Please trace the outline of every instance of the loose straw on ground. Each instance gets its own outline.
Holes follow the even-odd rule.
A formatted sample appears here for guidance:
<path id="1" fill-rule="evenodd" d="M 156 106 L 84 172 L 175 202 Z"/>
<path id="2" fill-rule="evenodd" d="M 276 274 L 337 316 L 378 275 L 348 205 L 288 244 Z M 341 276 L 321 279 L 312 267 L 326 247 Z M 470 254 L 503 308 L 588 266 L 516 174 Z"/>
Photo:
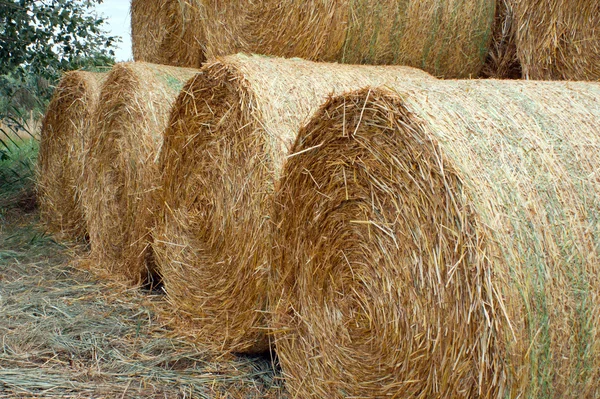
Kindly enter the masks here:
<path id="1" fill-rule="evenodd" d="M 91 259 L 98 260 L 102 269 L 109 273 L 126 279 L 134 285 L 142 283 L 152 276 L 152 258 L 149 231 L 152 225 L 153 196 L 160 183 L 157 165 L 157 157 L 163 141 L 162 133 L 166 127 L 171 107 L 186 80 L 195 75 L 196 70 L 141 63 L 125 63 L 115 65 L 103 85 L 98 108 L 94 116 L 95 129 L 89 145 L 86 173 L 86 189 L 83 197 L 92 250 Z"/>
<path id="2" fill-rule="evenodd" d="M 197 339 L 217 349 L 239 352 L 259 352 L 268 349 L 264 318 L 266 291 L 265 273 L 269 267 L 270 241 L 273 224 L 271 219 L 272 195 L 283 162 L 301 124 L 331 94 L 361 87 L 366 84 L 384 84 L 409 79 L 435 80 L 423 71 L 404 67 L 366 67 L 315 63 L 298 59 L 282 59 L 241 55 L 219 58 L 205 66 L 202 72 L 187 84 L 174 107 L 160 159 L 163 192 L 153 245 L 166 292 L 175 309 L 193 324 Z"/>
<path id="3" fill-rule="evenodd" d="M 131 24 L 133 56 L 135 60 L 173 66 L 199 68 L 205 60 L 204 51 L 205 40 L 203 35 L 204 29 L 203 25 L 205 20 L 204 9 L 201 1 L 159 0 L 131 0 Z"/>
<path id="4" fill-rule="evenodd" d="M 330 99 L 298 135 L 275 195 L 276 255 L 271 270 L 271 324 L 285 381 L 292 397 L 313 398 L 376 397 L 469 398 L 600 398 L 600 210 L 600 85 L 568 82 L 479 81 L 404 82 L 387 89 L 365 89 Z"/>
<path id="5" fill-rule="evenodd" d="M 46 112 L 42 125 L 38 164 L 37 188 L 41 219 L 48 229 L 62 238 L 72 240 L 81 240 L 85 238 L 87 231 L 81 200 L 81 192 L 84 180 L 83 175 L 85 167 L 85 144 L 89 139 L 92 115 L 97 106 L 101 84 L 106 74 L 77 71 L 65 74 L 55 92 Z"/>

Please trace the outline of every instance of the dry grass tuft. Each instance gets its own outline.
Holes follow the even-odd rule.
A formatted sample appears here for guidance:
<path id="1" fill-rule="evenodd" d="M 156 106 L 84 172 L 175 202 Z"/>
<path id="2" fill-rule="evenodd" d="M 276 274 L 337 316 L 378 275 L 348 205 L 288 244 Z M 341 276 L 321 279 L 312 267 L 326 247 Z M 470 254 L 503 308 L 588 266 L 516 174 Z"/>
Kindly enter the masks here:
<path id="1" fill-rule="evenodd" d="M 515 29 L 517 54 L 523 69 L 523 76 L 530 79 L 543 80 L 600 80 L 600 2 L 585 0 L 509 0 L 514 10 Z"/>
<path id="2" fill-rule="evenodd" d="M 204 51 L 204 10 L 201 1 L 163 0 L 131 0 L 131 23 L 133 56 L 136 61 L 141 61 L 183 67 L 194 67 L 199 68 L 205 60 Z"/>
<path id="3" fill-rule="evenodd" d="M 195 74 L 196 70 L 139 63 L 126 63 L 115 65 L 103 85 L 100 97 L 100 104 L 94 116 L 95 130 L 89 144 L 88 154 L 89 160 L 85 175 L 86 183 L 83 199 L 90 238 L 93 259 L 98 261 L 110 273 L 124 278 L 133 284 L 140 284 L 152 276 L 152 259 L 149 230 L 152 224 L 153 195 L 159 185 L 157 159 L 163 140 L 163 131 L 167 125 L 170 109 L 185 81 Z"/>
<path id="4" fill-rule="evenodd" d="M 50 231 L 70 240 L 82 240 L 88 234 L 81 202 L 81 191 L 84 181 L 83 175 L 86 162 L 85 158 L 85 144 L 89 140 L 92 116 L 97 106 L 101 84 L 106 74 L 76 71 L 67 73 L 60 82 L 49 105 L 42 125 L 38 163 L 37 190 L 42 220 Z"/>
<path id="5" fill-rule="evenodd" d="M 300 132 L 285 167 L 275 199 L 276 254 L 271 273 L 272 325 L 278 354 L 290 396 L 306 398 L 379 397 L 461 398 L 600 398 L 600 278 L 600 135 L 600 84 L 479 80 L 471 81 L 398 82 L 392 89 L 365 89 L 330 99 Z"/>
<path id="6" fill-rule="evenodd" d="M 315 63 L 298 59 L 283 59 L 241 55 L 220 58 L 210 63 L 186 86 L 174 107 L 160 159 L 163 192 L 153 245 L 159 270 L 169 298 L 177 312 L 185 316 L 197 328 L 196 338 L 215 349 L 242 352 L 260 352 L 268 348 L 263 311 L 265 307 L 266 285 L 265 274 L 268 269 L 273 226 L 271 219 L 273 190 L 288 151 L 302 122 L 314 112 L 330 93 L 339 93 L 369 84 L 385 84 L 407 79 L 434 80 L 428 74 L 415 69 L 403 67 L 366 67 Z"/>

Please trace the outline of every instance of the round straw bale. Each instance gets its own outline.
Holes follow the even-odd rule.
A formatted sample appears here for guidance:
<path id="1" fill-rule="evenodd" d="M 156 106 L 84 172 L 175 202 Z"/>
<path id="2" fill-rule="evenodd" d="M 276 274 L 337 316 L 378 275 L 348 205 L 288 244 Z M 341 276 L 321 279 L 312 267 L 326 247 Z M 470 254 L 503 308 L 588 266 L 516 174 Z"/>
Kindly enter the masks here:
<path id="1" fill-rule="evenodd" d="M 98 260 L 101 267 L 110 273 L 125 278 L 133 284 L 140 284 L 150 277 L 152 271 L 149 230 L 152 225 L 153 194 L 159 184 L 159 175 L 157 167 L 157 158 L 163 139 L 162 133 L 166 126 L 170 109 L 185 81 L 195 74 L 195 70 L 141 63 L 123 63 L 114 66 L 102 88 L 99 106 L 94 116 L 95 130 L 88 149 L 89 164 L 86 171 L 86 189 L 83 198 L 88 224 L 93 259 Z"/>
<path id="2" fill-rule="evenodd" d="M 522 66 L 524 78 L 540 80 L 600 80 L 600 1 L 578 0 L 510 0 L 514 13 L 514 17 L 516 24 L 516 37 L 517 55 Z"/>
<path id="3" fill-rule="evenodd" d="M 316 1 L 291 0 L 227 1 L 206 0 L 206 21 L 205 25 L 206 49 L 208 58 L 235 53 L 239 51 L 289 57 L 298 57 L 318 61 L 336 61 L 352 64 L 394 64 L 418 67 L 440 77 L 466 77 L 478 75 L 486 59 L 492 31 L 496 0 L 338 0 Z"/>
<path id="4" fill-rule="evenodd" d="M 179 313 L 189 316 L 197 332 L 196 337 L 207 345 L 228 351 L 243 352 L 259 352 L 268 348 L 263 312 L 265 308 L 266 288 L 265 274 L 271 249 L 271 195 L 288 150 L 302 122 L 332 93 L 358 88 L 365 84 L 383 84 L 405 79 L 434 79 L 423 71 L 405 67 L 366 67 L 315 63 L 298 59 L 281 59 L 239 54 L 222 58 L 208 64 L 185 88 L 177 101 L 167 130 L 160 160 L 163 175 L 161 208 L 154 234 L 154 251 L 167 295 Z"/>
<path id="5" fill-rule="evenodd" d="M 78 71 L 65 73 L 55 91 L 42 123 L 37 172 L 37 188 L 41 220 L 51 232 L 71 240 L 80 240 L 85 238 L 87 231 L 82 206 L 80 202 L 85 160 L 85 143 L 89 138 L 92 115 L 97 105 L 101 84 L 106 74 Z"/>
<path id="6" fill-rule="evenodd" d="M 292 397 L 313 398 L 382 397 L 457 398 L 600 398 L 600 231 L 600 84 L 477 80 L 455 81 L 405 82 L 389 89 L 365 89 L 330 99 L 298 134 L 274 197 L 275 251 L 270 292 L 271 327 L 286 383 Z"/>
<path id="7" fill-rule="evenodd" d="M 204 51 L 204 9 L 201 1 L 161 0 L 131 0 L 131 19 L 132 47 L 134 60 L 183 67 L 200 67 L 205 60 Z"/>

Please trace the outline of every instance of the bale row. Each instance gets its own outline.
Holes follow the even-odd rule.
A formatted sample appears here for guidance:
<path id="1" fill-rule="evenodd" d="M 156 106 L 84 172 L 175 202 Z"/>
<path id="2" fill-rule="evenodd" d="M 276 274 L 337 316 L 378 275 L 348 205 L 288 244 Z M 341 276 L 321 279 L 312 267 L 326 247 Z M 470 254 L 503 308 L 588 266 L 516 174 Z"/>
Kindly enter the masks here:
<path id="1" fill-rule="evenodd" d="M 76 71 L 65 74 L 57 88 L 48 107 L 42 124 L 37 173 L 37 188 L 41 219 L 49 231 L 70 240 L 81 240 L 85 238 L 87 231 L 81 200 L 85 162 L 85 145 L 90 140 L 92 116 L 97 106 L 101 86 L 106 74 Z"/>
<path id="2" fill-rule="evenodd" d="M 168 297 L 179 313 L 188 316 L 197 332 L 196 336 L 207 345 L 228 351 L 259 352 L 268 348 L 264 316 L 266 305 L 266 273 L 270 265 L 271 241 L 274 225 L 272 221 L 272 194 L 289 149 L 302 122 L 318 109 L 328 95 L 371 85 L 387 84 L 406 79 L 434 79 L 422 71 L 405 67 L 350 66 L 337 64 L 320 64 L 298 59 L 280 59 L 257 56 L 236 55 L 221 58 L 206 65 L 196 77 L 188 83 L 174 106 L 161 155 L 162 189 L 161 207 L 154 234 L 154 251 Z"/>
<path id="3" fill-rule="evenodd" d="M 123 277 L 133 284 L 139 284 L 153 277 L 152 256 L 150 249 L 150 231 L 152 223 L 153 196 L 159 184 L 157 160 L 162 143 L 162 134 L 167 124 L 171 106 L 186 81 L 195 74 L 195 70 L 141 63 L 126 63 L 115 65 L 103 85 L 98 106 L 93 119 L 94 128 L 92 138 L 88 143 L 87 151 L 88 155 L 85 175 L 85 193 L 83 200 L 91 244 L 92 256 L 108 273 Z"/>
<path id="4" fill-rule="evenodd" d="M 134 0 L 132 4 L 132 26 L 135 60 L 169 63 L 169 56 L 178 61 L 191 61 L 173 64 L 197 67 L 199 60 L 242 52 L 288 57 L 299 57 L 316 61 L 334 61 L 352 64 L 395 64 L 419 67 L 437 76 L 450 77 L 462 77 L 477 76 L 486 59 L 494 18 L 495 0 L 342 0 L 310 1 L 288 0 L 233 1 L 197 0 L 186 2 L 175 0 Z"/>
<path id="5" fill-rule="evenodd" d="M 600 189 L 600 84 L 479 80 L 475 81 L 403 81 L 382 89 L 365 89 L 330 99 L 298 134 L 275 195 L 275 255 L 270 274 L 271 322 L 276 348 L 291 396 L 306 398 L 385 397 L 456 398 L 600 398 Z"/>
<path id="6" fill-rule="evenodd" d="M 160 273 L 175 314 L 182 314 L 199 341 L 213 349 L 238 352 L 262 352 L 274 341 L 289 391 L 297 397 L 322 397 L 543 398 L 598 398 L 600 373 L 600 279 L 600 178 L 596 175 L 600 160 L 600 85 L 566 82 L 439 81 L 424 72 L 406 67 L 355 66 L 242 55 L 218 58 L 199 71 L 140 63 L 116 65 L 104 81 L 86 142 L 77 148 L 85 158 L 81 195 L 94 258 L 108 271 L 138 285 Z"/>

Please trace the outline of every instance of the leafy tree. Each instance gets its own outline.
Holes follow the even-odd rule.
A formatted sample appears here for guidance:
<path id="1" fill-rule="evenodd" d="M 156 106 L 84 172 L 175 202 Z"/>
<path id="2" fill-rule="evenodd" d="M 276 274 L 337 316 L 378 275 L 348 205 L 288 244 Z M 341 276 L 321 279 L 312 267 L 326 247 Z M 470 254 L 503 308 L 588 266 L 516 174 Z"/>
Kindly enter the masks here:
<path id="1" fill-rule="evenodd" d="M 105 64 L 113 59 L 115 53 L 111 48 L 118 39 L 108 35 L 102 28 L 105 21 L 94 13 L 94 6 L 103 0 L 0 0 L 0 75 L 16 74 L 23 76 L 29 73 L 49 79 L 53 79 L 62 71 L 83 67 L 96 63 Z"/>
<path id="2" fill-rule="evenodd" d="M 120 39 L 107 34 L 103 27 L 105 20 L 95 14 L 95 6 L 104 0 L 0 0 L 0 115 L 6 112 L 8 105 L 27 110 L 31 109 L 32 98 L 42 103 L 46 102 L 51 96 L 53 85 L 63 72 L 68 70 L 106 66 L 114 63 L 114 54 L 113 47 Z"/>

